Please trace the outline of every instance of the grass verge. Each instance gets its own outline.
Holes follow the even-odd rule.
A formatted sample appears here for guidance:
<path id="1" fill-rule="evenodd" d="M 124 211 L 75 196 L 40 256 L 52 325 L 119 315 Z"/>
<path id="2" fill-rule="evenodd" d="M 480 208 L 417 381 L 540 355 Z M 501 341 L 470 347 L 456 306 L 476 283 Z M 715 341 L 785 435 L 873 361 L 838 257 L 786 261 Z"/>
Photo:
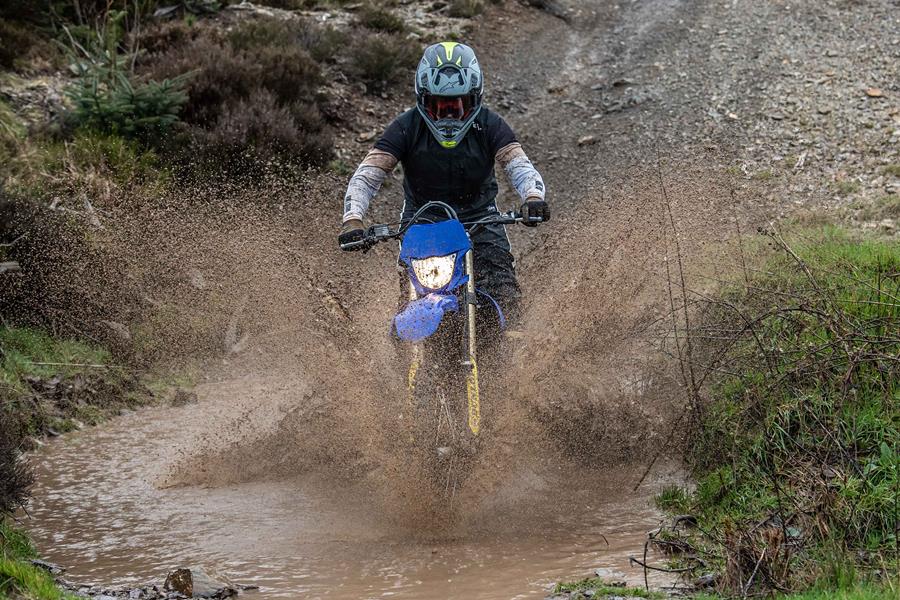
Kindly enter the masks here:
<path id="1" fill-rule="evenodd" d="M 25 598 L 31 600 L 74 600 L 75 596 L 63 592 L 56 584 L 52 577 L 45 569 L 32 565 L 31 560 L 37 557 L 35 549 L 26 536 L 5 521 L 0 521 L 0 599 L 12 599 Z"/>
<path id="2" fill-rule="evenodd" d="M 671 488 L 657 496 L 657 505 L 673 514 L 691 514 L 698 527 L 686 532 L 681 528 L 664 531 L 652 542 L 682 566 L 693 566 L 696 573 L 713 573 L 717 592 L 743 596 L 808 591 L 791 598 L 869 598 L 898 597 L 898 516 L 900 512 L 900 247 L 892 241 L 855 237 L 834 227 L 786 236 L 771 231 L 766 238 L 770 248 L 758 269 L 746 264 L 744 281 L 702 298 L 700 323 L 686 332 L 695 344 L 693 369 L 708 384 L 696 392 L 695 427 L 686 456 L 696 479 L 695 489 Z"/>
<path id="3" fill-rule="evenodd" d="M 848 589 L 833 589 L 809 590 L 805 592 L 783 595 L 779 595 L 780 600 L 889 600 L 897 598 L 897 592 L 883 586 L 871 585 L 858 585 Z M 699 594 L 692 597 L 693 600 L 721 600 L 721 595 Z"/>
<path id="4" fill-rule="evenodd" d="M 135 408 L 150 401 L 150 391 L 125 367 L 114 365 L 108 350 L 77 340 L 55 338 L 40 330 L 20 327 L 0 327 L 0 408 L 11 422 L 25 435 L 38 436 L 69 431 L 82 424 L 94 425 L 125 408 Z"/>

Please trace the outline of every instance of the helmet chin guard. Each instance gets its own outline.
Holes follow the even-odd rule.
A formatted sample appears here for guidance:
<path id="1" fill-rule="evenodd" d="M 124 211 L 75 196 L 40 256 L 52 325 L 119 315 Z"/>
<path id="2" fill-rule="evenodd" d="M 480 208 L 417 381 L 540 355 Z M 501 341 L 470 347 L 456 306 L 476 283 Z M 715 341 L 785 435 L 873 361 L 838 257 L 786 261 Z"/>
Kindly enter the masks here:
<path id="1" fill-rule="evenodd" d="M 446 148 L 455 148 L 464 137 L 474 120 L 480 110 L 480 108 L 464 121 L 453 119 L 444 119 L 434 122 L 430 119 L 426 117 L 426 123 L 429 129 L 441 145 Z"/>
<path id="2" fill-rule="evenodd" d="M 426 48 L 416 72 L 415 87 L 417 109 L 434 137 L 444 148 L 454 148 L 465 136 L 481 109 L 483 92 L 483 80 L 479 64 L 473 50 L 468 46 L 454 42 L 443 42 Z"/>

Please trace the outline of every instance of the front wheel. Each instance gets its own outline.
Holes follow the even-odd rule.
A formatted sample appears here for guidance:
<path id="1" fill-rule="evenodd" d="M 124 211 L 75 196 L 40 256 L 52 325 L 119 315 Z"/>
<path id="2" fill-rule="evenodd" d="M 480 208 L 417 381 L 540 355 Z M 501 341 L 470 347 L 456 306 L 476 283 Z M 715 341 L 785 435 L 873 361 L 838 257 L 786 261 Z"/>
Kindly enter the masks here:
<path id="1" fill-rule="evenodd" d="M 412 439 L 426 478 L 437 496 L 451 502 L 468 474 L 478 445 L 478 438 L 470 426 L 472 416 L 468 401 L 473 385 L 477 392 L 477 384 L 472 381 L 469 368 L 454 361 L 450 363 L 430 361 L 419 367 L 417 379 L 412 396 L 414 412 Z"/>

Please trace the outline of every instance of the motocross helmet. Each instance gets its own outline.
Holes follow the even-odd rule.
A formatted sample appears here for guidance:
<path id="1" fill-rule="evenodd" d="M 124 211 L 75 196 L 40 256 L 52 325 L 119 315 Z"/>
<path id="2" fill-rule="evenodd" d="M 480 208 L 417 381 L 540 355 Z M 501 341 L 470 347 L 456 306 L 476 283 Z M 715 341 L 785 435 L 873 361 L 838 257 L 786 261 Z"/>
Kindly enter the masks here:
<path id="1" fill-rule="evenodd" d="M 469 46 L 454 42 L 442 42 L 427 47 L 416 71 L 415 90 L 418 110 L 434 137 L 444 148 L 454 148 L 465 136 L 481 109 L 483 92 L 483 80 L 480 67 L 474 52 Z"/>

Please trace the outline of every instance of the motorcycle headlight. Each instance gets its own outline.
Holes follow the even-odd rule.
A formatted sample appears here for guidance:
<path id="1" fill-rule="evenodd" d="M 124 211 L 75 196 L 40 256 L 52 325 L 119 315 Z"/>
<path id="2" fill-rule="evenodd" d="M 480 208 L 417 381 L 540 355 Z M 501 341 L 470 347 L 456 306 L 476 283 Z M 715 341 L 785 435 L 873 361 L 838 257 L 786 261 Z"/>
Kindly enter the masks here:
<path id="1" fill-rule="evenodd" d="M 457 254 L 454 253 L 450 255 L 437 257 L 430 257 L 422 259 L 412 259 L 411 261 L 415 275 L 422 287 L 432 290 L 437 290 L 447 285 L 452 279 L 454 272 Z"/>

